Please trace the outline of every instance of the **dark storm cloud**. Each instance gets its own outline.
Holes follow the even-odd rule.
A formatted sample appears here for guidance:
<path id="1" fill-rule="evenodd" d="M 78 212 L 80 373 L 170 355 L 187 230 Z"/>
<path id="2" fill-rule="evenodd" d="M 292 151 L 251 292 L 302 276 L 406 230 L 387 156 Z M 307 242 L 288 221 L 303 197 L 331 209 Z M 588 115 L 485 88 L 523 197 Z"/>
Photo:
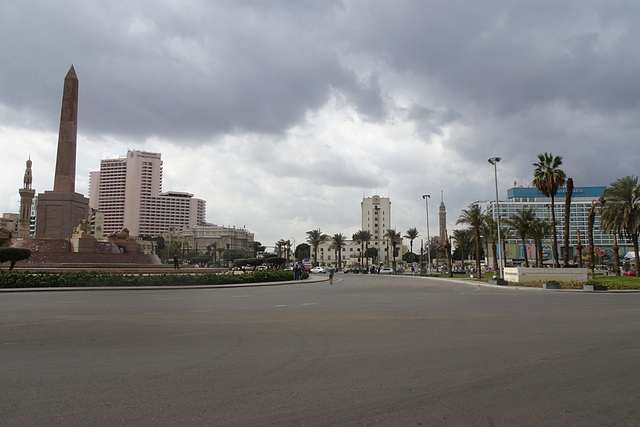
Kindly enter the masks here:
<path id="1" fill-rule="evenodd" d="M 80 79 L 79 133 L 87 143 L 78 151 L 97 166 L 100 156 L 125 154 L 127 146 L 161 151 L 178 190 L 185 189 L 211 201 L 211 212 L 227 221 L 264 221 L 255 227 L 258 233 L 292 225 L 283 222 L 289 214 L 298 227 L 316 228 L 339 207 L 349 206 L 366 191 L 388 196 L 403 213 L 393 217 L 415 227 L 415 219 L 402 217 L 424 208 L 420 194 L 444 192 L 452 222 L 471 201 L 493 197 L 493 172 L 485 159 L 499 154 L 501 180 L 530 182 L 536 155 L 546 151 L 565 157 L 564 170 L 580 185 L 605 185 L 624 175 L 637 174 L 640 106 L 640 4 L 636 1 L 531 0 L 503 1 L 494 0 L 302 1 L 215 0 L 108 2 L 26 0 L 0 3 L 0 62 L 0 133 L 13 145 L 26 139 L 41 149 L 35 173 L 54 166 L 45 164 L 57 131 L 63 78 L 72 63 Z M 27 151 L 16 155 L 14 174 L 20 182 Z M 253 203 L 267 214 L 258 219 L 243 203 Z M 12 210 L 17 203 L 16 191 L 6 189 L 1 198 L 13 197 Z M 342 213 L 330 216 L 337 229 Z M 198 173 L 193 173 L 193 156 L 198 156 Z"/>
<path id="2" fill-rule="evenodd" d="M 185 140 L 226 133 L 245 132 L 277 134 L 304 120 L 305 114 L 323 106 L 333 91 L 338 90 L 367 118 L 380 119 L 385 114 L 376 77 L 363 82 L 350 70 L 344 67 L 335 51 L 330 28 L 341 8 L 326 2 L 320 7 L 312 2 L 269 4 L 268 8 L 254 2 L 218 2 L 214 4 L 188 2 L 156 8 L 154 2 L 133 4 L 131 11 L 115 4 L 102 7 L 83 2 L 68 6 L 71 13 L 56 13 L 53 5 L 45 2 L 29 10 L 5 4 L 4 40 L 9 40 L 12 33 L 26 36 L 8 44 L 3 60 L 8 66 L 3 75 L 3 102 L 46 113 L 54 109 L 62 70 L 74 61 L 81 81 L 81 99 L 84 131 L 142 138 L 157 136 Z M 34 30 L 25 34 L 24 25 Z M 22 61 L 11 61 L 12 57 L 20 57 Z"/>

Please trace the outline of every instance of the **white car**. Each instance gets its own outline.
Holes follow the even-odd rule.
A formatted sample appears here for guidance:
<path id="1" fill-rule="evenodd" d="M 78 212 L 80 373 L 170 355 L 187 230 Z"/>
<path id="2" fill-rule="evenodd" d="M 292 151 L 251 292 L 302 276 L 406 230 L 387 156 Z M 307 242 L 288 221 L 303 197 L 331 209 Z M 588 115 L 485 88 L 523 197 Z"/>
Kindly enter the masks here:
<path id="1" fill-rule="evenodd" d="M 394 274 L 394 270 L 391 268 L 381 268 L 379 272 L 379 274 Z"/>
<path id="2" fill-rule="evenodd" d="M 311 269 L 310 272 L 316 274 L 320 273 L 323 274 L 327 273 L 327 270 L 322 267 L 320 267 L 318 266 Z"/>

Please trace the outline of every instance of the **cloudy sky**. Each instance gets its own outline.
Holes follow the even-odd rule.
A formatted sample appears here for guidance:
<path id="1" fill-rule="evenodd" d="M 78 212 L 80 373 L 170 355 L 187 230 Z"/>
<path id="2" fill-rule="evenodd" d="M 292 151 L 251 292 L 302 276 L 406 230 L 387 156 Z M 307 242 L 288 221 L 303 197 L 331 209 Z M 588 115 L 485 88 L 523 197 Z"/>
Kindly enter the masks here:
<path id="1" fill-rule="evenodd" d="M 26 0 L 0 2 L 0 139 L 2 146 L 0 212 L 17 212 L 26 158 L 32 156 L 36 192 L 52 190 L 63 78 L 73 63 L 80 81 L 76 191 L 87 195 L 89 171 L 99 169 L 100 159 L 123 156 L 129 148 L 163 153 L 165 190 L 186 191 L 207 201 L 207 221 L 220 225 L 246 226 L 266 246 L 282 238 L 303 242 L 307 230 L 321 228 L 324 233 L 350 235 L 361 228 L 360 199 L 376 194 L 392 199 L 392 226 L 403 232 L 414 226 L 425 236 L 425 206 L 421 194 L 431 194 L 430 210 L 431 235 L 437 234 L 437 212 L 443 191 L 451 231 L 461 211 L 473 202 L 495 198 L 494 171 L 487 158 L 501 155 L 498 171 L 501 199 L 515 182 L 530 184 L 536 155 L 545 151 L 565 157 L 563 168 L 578 186 L 607 185 L 623 175 L 638 175 L 640 126 L 640 1 L 530 0 L 398 0 L 394 1 L 326 0 L 140 0 L 136 1 Z"/>

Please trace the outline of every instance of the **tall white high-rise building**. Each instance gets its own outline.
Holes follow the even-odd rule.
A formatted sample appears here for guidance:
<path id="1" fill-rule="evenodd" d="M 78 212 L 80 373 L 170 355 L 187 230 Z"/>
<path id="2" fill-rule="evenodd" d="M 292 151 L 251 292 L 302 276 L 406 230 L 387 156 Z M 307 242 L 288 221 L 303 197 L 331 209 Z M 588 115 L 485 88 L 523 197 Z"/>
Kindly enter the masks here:
<path id="1" fill-rule="evenodd" d="M 158 236 L 172 228 L 181 230 L 189 226 L 205 225 L 206 204 L 204 200 L 195 198 L 190 193 L 178 192 L 162 192 L 162 176 L 163 172 L 161 154 L 135 150 L 127 152 L 125 157 L 101 160 L 100 170 L 90 172 L 89 196 L 89 206 L 104 213 L 104 234 L 108 235 L 126 228 L 131 236 L 145 235 Z"/>
<path id="2" fill-rule="evenodd" d="M 378 259 L 388 265 L 388 261 L 392 254 L 389 253 L 388 245 L 384 236 L 387 230 L 391 228 L 391 203 L 389 198 L 385 198 L 375 195 L 372 197 L 363 199 L 361 203 L 362 219 L 362 230 L 366 230 L 370 232 L 372 237 L 370 245 L 378 249 Z"/>

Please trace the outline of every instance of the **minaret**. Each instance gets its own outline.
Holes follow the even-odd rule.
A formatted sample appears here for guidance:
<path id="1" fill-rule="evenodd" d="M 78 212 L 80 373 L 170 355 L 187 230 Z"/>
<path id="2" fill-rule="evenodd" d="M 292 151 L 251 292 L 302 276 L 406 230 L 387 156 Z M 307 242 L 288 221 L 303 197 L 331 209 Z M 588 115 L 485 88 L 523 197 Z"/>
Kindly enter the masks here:
<path id="1" fill-rule="evenodd" d="M 439 206 L 439 229 L 440 243 L 444 246 L 446 239 L 446 208 L 443 199 L 443 191 L 441 191 L 441 202 Z"/>
<path id="2" fill-rule="evenodd" d="M 24 184 L 23 188 L 19 189 L 20 199 L 21 197 L 20 206 L 20 210 L 17 237 L 20 238 L 26 238 L 30 237 L 31 209 L 32 204 L 35 193 L 35 191 L 32 187 L 32 162 L 29 155 L 29 158 L 26 163 L 26 168 L 24 176 Z"/>
<path id="3" fill-rule="evenodd" d="M 38 195 L 36 237 L 41 238 L 66 239 L 72 237 L 74 228 L 79 225 L 80 220 L 88 219 L 89 205 L 89 199 L 80 194 L 75 192 L 76 154 L 77 121 L 78 105 L 78 90 L 79 82 L 73 66 L 71 66 L 64 80 L 64 84 L 58 142 L 55 174 L 53 191 L 46 191 Z"/>

